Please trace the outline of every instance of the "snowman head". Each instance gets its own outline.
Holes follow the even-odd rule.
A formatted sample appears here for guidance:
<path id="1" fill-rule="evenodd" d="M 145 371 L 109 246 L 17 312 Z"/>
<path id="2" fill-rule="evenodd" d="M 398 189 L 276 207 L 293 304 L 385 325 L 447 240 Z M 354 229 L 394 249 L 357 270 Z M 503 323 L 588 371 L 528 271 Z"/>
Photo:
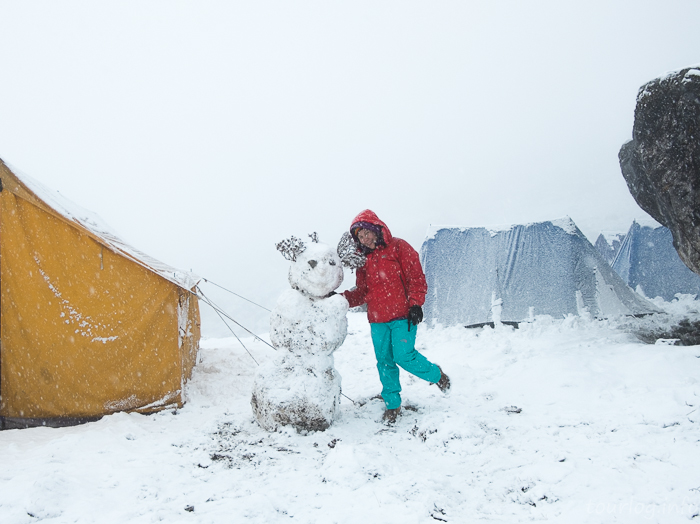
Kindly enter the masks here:
<path id="1" fill-rule="evenodd" d="M 309 237 L 313 240 L 306 243 L 294 237 L 279 243 L 276 248 L 291 262 L 289 273 L 289 281 L 292 288 L 312 297 L 324 297 L 339 287 L 343 280 L 343 270 L 339 256 L 333 249 L 325 244 L 319 243 L 315 233 Z"/>

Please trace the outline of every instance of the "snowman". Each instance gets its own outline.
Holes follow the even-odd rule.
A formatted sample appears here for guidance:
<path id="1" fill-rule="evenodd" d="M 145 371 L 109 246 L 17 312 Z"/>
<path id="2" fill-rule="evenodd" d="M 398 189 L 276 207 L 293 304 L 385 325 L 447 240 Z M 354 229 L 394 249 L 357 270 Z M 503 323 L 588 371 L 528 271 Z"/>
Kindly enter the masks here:
<path id="1" fill-rule="evenodd" d="M 290 263 L 289 280 L 291 287 L 280 296 L 271 314 L 270 327 L 270 338 L 278 353 L 276 358 L 260 366 L 255 378 L 251 406 L 259 424 L 268 431 L 275 431 L 278 427 L 288 425 L 300 431 L 323 431 L 329 427 L 338 414 L 341 390 L 341 378 L 334 366 L 333 352 L 343 344 L 347 334 L 347 320 L 348 302 L 341 294 L 330 295 L 344 281 L 340 257 L 328 246 L 319 242 L 314 232 L 309 243 L 293 237 L 277 244 L 277 248 Z"/>

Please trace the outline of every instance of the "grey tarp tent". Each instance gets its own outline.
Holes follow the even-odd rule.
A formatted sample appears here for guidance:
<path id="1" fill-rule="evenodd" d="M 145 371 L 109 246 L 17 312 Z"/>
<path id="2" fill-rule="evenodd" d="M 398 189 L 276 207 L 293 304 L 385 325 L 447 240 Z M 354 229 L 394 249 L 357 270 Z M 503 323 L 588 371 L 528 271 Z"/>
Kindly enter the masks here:
<path id="1" fill-rule="evenodd" d="M 538 315 L 549 315 L 560 318 L 569 314 L 588 314 L 597 317 L 646 314 L 658 311 L 654 306 L 626 285 L 569 218 L 497 229 L 448 227 L 431 229 L 421 249 L 421 259 L 428 283 L 428 292 L 424 309 L 426 320 L 447 325 L 476 325 L 495 321 L 520 322 Z"/>
<path id="2" fill-rule="evenodd" d="M 659 296 L 668 301 L 672 300 L 677 293 L 700 295 L 700 276 L 691 271 L 681 260 L 674 247 L 671 231 L 667 228 L 662 226 L 656 227 L 642 226 L 635 221 L 631 226 L 612 265 L 613 268 L 629 286 L 645 296 L 652 298 Z"/>
<path id="3" fill-rule="evenodd" d="M 596 241 L 594 246 L 601 254 L 606 261 L 611 265 L 616 257 L 625 238 L 625 234 L 604 232 L 601 232 Z"/>

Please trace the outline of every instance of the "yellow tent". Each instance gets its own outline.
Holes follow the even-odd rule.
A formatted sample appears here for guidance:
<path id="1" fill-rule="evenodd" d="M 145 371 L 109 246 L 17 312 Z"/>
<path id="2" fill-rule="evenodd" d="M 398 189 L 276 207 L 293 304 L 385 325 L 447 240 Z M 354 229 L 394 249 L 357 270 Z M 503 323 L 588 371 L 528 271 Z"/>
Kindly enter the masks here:
<path id="1" fill-rule="evenodd" d="M 154 412 L 167 407 L 181 406 L 184 401 L 184 385 L 195 365 L 200 335 L 199 306 L 194 290 L 198 279 L 189 273 L 178 271 L 130 247 L 109 231 L 96 216 L 80 208 L 26 176 L 12 170 L 0 159 L 0 421 L 5 428 L 44 424 L 56 426 L 96 419 L 105 414 L 120 411 Z"/>

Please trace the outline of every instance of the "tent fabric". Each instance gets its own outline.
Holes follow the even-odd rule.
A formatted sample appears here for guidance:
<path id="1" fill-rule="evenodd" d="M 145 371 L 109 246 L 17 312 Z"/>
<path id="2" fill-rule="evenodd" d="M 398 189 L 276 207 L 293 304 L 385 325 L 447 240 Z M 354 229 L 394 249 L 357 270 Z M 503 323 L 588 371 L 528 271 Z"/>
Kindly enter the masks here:
<path id="1" fill-rule="evenodd" d="M 437 227 L 431 230 L 421 249 L 421 259 L 428 283 L 428 292 L 424 309 L 427 321 L 448 325 L 478 325 L 496 321 L 517 322 L 526 321 L 537 315 L 561 316 L 584 314 L 600 317 L 624 314 L 644 314 L 658 311 L 653 305 L 635 293 L 620 278 L 570 219 L 565 219 L 496 229 L 451 227 Z"/>
<path id="2" fill-rule="evenodd" d="M 140 251 L 122 240 L 100 217 L 65 198 L 60 193 L 51 190 L 42 184 L 16 169 L 7 165 L 0 158 L 0 173 L 9 173 L 14 176 L 3 177 L 3 182 L 7 184 L 10 191 L 50 213 L 83 227 L 85 233 L 124 256 L 158 274 L 164 278 L 186 289 L 191 289 L 202 279 L 193 273 L 179 270 L 161 262 Z"/>
<path id="3" fill-rule="evenodd" d="M 615 233 L 608 233 L 602 232 L 598 237 L 594 245 L 594 246 L 601 254 L 608 264 L 612 265 L 615 258 L 620 249 L 621 245 L 624 240 L 625 234 Z"/>
<path id="4" fill-rule="evenodd" d="M 673 245 L 672 232 L 664 226 L 656 227 L 642 226 L 635 221 L 631 226 L 612 265 L 613 268 L 629 286 L 645 296 L 652 298 L 660 297 L 667 301 L 671 301 L 677 293 L 700 295 L 700 276 L 691 271 L 681 260 Z"/>
<path id="5" fill-rule="evenodd" d="M 125 251 L 114 246 L 127 246 L 113 236 L 104 239 L 95 228 L 88 228 L 38 196 L 0 161 L 0 370 L 0 416 L 15 419 L 41 419 L 94 417 L 118 411 L 152 412 L 167 406 L 181 406 L 184 401 L 184 383 L 191 375 L 199 344 L 200 331 L 198 302 L 192 288 L 182 287 L 196 281 L 196 277 L 173 269 L 161 263 L 152 269 L 152 258 L 138 258 L 135 250 Z"/>

